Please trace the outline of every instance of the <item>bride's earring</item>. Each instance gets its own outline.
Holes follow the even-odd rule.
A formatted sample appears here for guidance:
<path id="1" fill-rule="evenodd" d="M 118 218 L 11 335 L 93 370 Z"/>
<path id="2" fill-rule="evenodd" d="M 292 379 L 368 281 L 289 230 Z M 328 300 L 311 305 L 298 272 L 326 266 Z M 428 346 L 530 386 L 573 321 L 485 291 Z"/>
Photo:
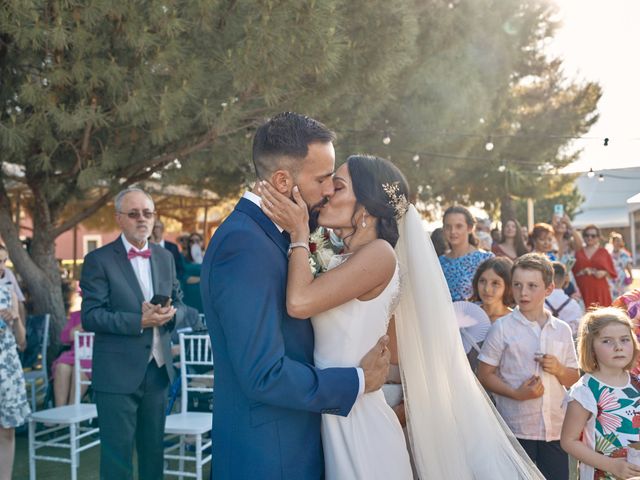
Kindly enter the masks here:
<path id="1" fill-rule="evenodd" d="M 361 226 L 363 227 L 361 228 L 366 228 L 367 225 L 365 219 L 366 215 L 367 214 L 363 213 L 362 222 Z"/>

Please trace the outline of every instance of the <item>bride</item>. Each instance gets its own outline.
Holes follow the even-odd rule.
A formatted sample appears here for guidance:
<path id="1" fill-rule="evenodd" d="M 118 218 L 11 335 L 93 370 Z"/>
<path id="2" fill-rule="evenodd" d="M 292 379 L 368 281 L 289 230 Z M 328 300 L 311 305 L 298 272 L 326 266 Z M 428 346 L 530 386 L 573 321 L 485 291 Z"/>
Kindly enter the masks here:
<path id="1" fill-rule="evenodd" d="M 389 317 L 395 312 L 400 366 L 403 381 L 409 445 L 418 478 L 495 479 L 543 479 L 497 413 L 470 369 L 461 343 L 448 290 L 433 247 L 423 229 L 419 214 L 408 202 L 408 185 L 402 173 L 389 161 L 369 156 L 351 156 L 336 172 L 334 179 L 335 193 L 320 211 L 318 223 L 333 230 L 344 241 L 344 254 L 333 256 L 326 272 L 314 278 L 309 267 L 309 240 L 308 209 L 295 187 L 292 200 L 280 194 L 265 182 L 260 185 L 263 211 L 277 224 L 291 233 L 291 244 L 287 290 L 287 307 L 290 315 L 297 318 L 311 318 L 315 335 L 314 359 L 317 367 L 356 366 L 372 344 L 387 331 Z M 348 417 L 322 415 L 322 435 L 327 479 L 408 479 L 413 477 L 407 448 L 400 424 L 380 390 L 358 398 Z"/>

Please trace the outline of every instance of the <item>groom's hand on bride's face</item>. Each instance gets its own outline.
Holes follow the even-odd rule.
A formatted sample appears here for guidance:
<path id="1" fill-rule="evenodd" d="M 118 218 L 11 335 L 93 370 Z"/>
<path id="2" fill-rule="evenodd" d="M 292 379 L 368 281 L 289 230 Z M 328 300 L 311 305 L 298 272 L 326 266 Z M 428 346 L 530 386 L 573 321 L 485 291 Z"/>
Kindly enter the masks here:
<path id="1" fill-rule="evenodd" d="M 389 369 L 390 361 L 390 352 L 388 347 L 389 337 L 386 335 L 379 339 L 376 345 L 362 358 L 360 366 L 363 370 L 365 378 L 365 394 L 377 390 L 385 383 Z"/>

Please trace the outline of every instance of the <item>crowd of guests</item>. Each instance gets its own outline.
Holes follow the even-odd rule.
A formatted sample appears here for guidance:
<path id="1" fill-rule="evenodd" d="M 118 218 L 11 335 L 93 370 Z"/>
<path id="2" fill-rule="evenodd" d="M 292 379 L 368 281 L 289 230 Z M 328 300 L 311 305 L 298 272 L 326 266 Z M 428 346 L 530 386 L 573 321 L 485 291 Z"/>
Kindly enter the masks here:
<path id="1" fill-rule="evenodd" d="M 442 229 L 433 233 L 432 237 L 453 301 L 468 301 L 478 304 L 485 312 L 491 325 L 477 352 L 471 352 L 469 359 L 481 383 L 490 395 L 502 417 L 525 451 L 547 479 L 568 479 L 570 468 L 579 461 L 579 479 L 635 478 L 640 475 L 640 467 L 627 457 L 640 437 L 640 381 L 634 376 L 639 372 L 638 349 L 640 310 L 640 290 L 628 291 L 632 278 L 632 260 L 619 233 L 611 233 L 609 245 L 603 247 L 600 229 L 592 224 L 579 231 L 573 228 L 568 217 L 554 218 L 551 224 L 539 223 L 526 236 L 515 218 L 504 222 L 500 231 L 483 222 L 477 223 L 467 208 L 456 206 L 445 210 Z M 476 233 L 477 228 L 484 229 L 484 238 L 491 238 L 491 246 L 483 245 Z"/>
<path id="2" fill-rule="evenodd" d="M 640 291 L 627 292 L 632 281 L 632 259 L 620 234 L 611 232 L 608 245 L 603 247 L 600 229 L 592 224 L 578 232 L 566 216 L 535 225 L 530 233 L 513 218 L 503 222 L 499 230 L 486 221 L 478 222 L 466 207 L 453 206 L 444 211 L 443 226 L 431 235 L 453 301 L 471 301 L 481 306 L 492 324 L 473 365 L 479 379 L 494 400 L 498 410 L 523 447 L 547 478 L 568 479 L 568 453 L 581 461 L 580 478 L 609 478 L 610 473 L 624 479 L 640 473 L 624 459 L 627 444 L 640 438 L 640 384 L 627 372 L 640 373 L 637 363 L 639 328 L 632 322 L 640 317 Z M 0 450 L 0 479 L 10 478 L 13 461 L 15 428 L 25 423 L 29 410 L 18 352 L 26 345 L 24 295 L 11 270 L 6 268 L 7 250 L 0 245 Z M 202 303 L 199 286 L 204 247 L 203 235 L 193 233 L 179 237 L 177 244 L 164 239 L 164 224 L 156 218 L 146 242 L 169 250 L 174 260 L 176 277 L 181 286 L 183 303 L 202 313 Z M 65 301 L 68 321 L 59 337 L 66 347 L 51 366 L 54 406 L 70 405 L 74 397 L 74 331 L 82 331 L 81 289 L 66 282 Z M 570 403 L 564 401 L 569 388 Z M 142 213 L 135 220 L 142 221 Z"/>

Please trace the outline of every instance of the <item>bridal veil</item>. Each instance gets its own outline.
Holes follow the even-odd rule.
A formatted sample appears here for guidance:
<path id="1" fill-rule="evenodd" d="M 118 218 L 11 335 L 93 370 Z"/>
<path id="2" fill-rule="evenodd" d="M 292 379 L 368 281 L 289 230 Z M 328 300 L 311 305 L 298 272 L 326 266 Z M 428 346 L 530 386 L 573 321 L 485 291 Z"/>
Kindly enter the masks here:
<path id="1" fill-rule="evenodd" d="M 433 246 L 423 228 L 421 218 L 411 204 L 399 223 L 400 237 L 396 248 L 401 274 L 402 295 L 395 313 L 398 345 L 410 445 L 417 473 L 420 479 L 488 480 L 493 479 L 545 479 L 521 447 L 496 410 L 470 368 L 462 344 L 448 288 Z"/>

